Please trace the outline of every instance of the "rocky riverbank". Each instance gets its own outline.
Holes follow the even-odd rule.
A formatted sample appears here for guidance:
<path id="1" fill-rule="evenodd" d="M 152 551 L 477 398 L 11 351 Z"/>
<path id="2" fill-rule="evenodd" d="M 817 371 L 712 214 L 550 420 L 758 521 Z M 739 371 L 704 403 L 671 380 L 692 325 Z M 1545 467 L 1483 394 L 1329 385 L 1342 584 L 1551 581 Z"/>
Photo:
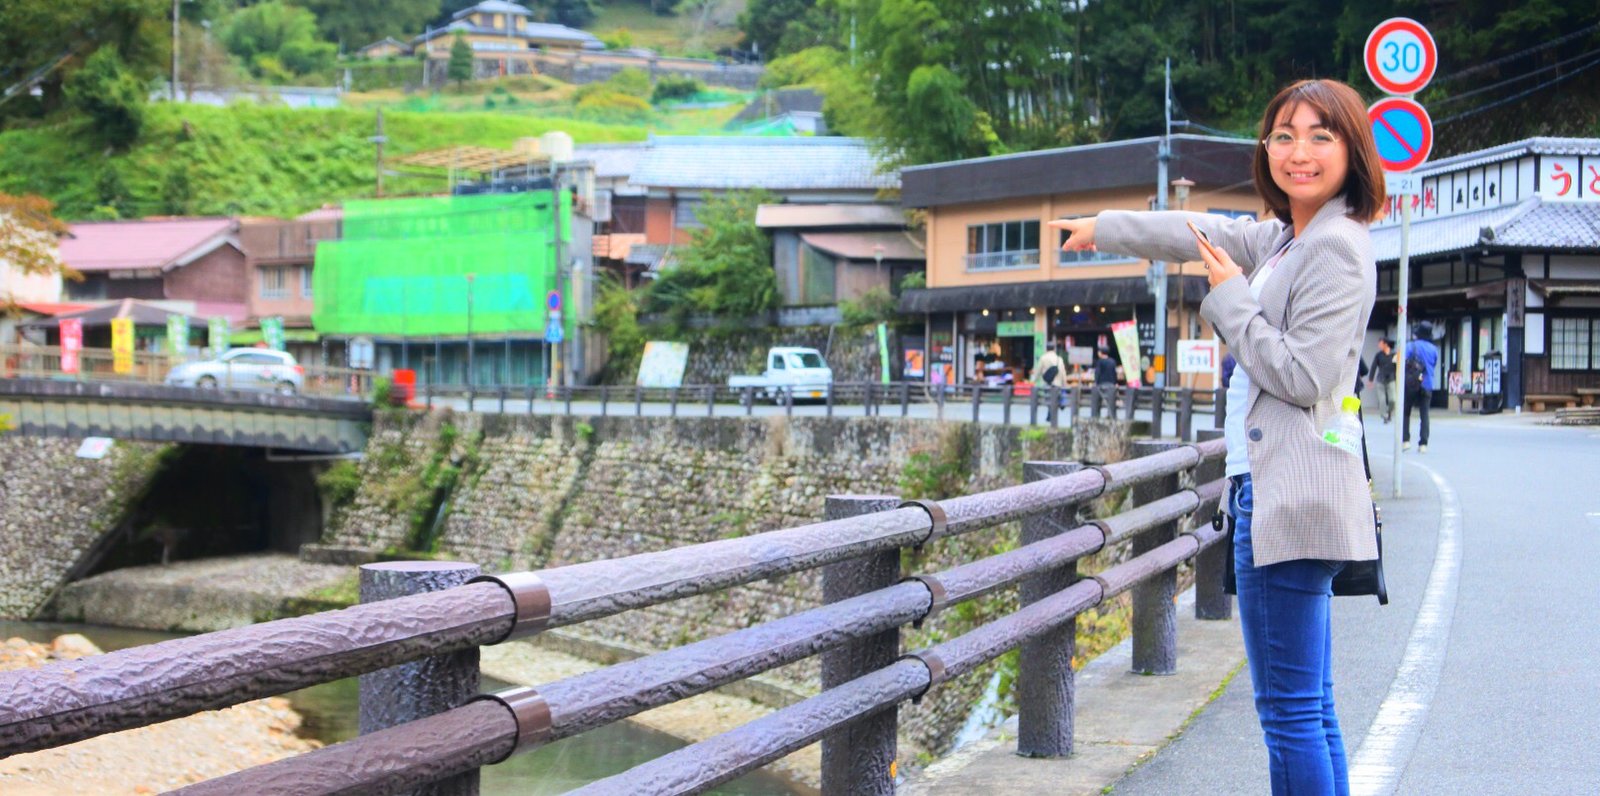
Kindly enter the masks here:
<path id="1" fill-rule="evenodd" d="M 89 739 L 61 747 L 0 760 L 0 792 L 10 796 L 65 796 L 69 794 L 154 794 L 315 749 L 322 744 L 296 735 L 302 719 L 283 698 L 269 698 L 154 725 Z M 62 635 L 46 646 L 14 637 L 0 644 L 0 671 L 43 666 L 50 663 L 100 654 L 100 650 L 80 634 Z"/>

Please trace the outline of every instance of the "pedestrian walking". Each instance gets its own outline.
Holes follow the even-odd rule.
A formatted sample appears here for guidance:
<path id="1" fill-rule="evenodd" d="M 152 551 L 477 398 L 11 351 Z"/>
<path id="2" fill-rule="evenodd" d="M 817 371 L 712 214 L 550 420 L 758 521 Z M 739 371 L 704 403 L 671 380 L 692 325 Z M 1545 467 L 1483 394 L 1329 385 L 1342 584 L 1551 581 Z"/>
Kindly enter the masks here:
<path id="1" fill-rule="evenodd" d="M 1390 422 L 1395 400 L 1394 386 L 1396 365 L 1393 343 L 1389 338 L 1381 338 L 1378 343 L 1378 351 L 1374 354 L 1369 370 L 1371 377 L 1368 382 L 1369 386 L 1376 386 L 1377 403 L 1381 411 L 1382 421 L 1386 424 Z"/>
<path id="2" fill-rule="evenodd" d="M 1418 445 L 1418 453 L 1427 453 L 1430 427 L 1429 417 L 1432 391 L 1439 354 L 1437 346 L 1432 342 L 1433 329 L 1430 323 L 1422 322 L 1417 325 L 1414 339 L 1406 345 L 1405 402 L 1405 415 L 1403 419 L 1402 450 L 1410 450 L 1411 430 L 1410 418 L 1414 406 L 1420 415 Z"/>
<path id="3" fill-rule="evenodd" d="M 1352 392 L 1377 281 L 1368 224 L 1380 214 L 1385 200 L 1384 180 L 1362 98 L 1353 88 L 1331 79 L 1294 82 L 1274 97 L 1264 115 L 1252 168 L 1255 186 L 1270 214 L 1261 221 L 1198 213 L 1106 211 L 1095 217 L 1050 222 L 1050 226 L 1070 231 L 1064 250 L 1097 250 L 1167 261 L 1203 260 L 1211 287 L 1200 308 L 1239 360 L 1228 387 L 1225 429 L 1230 512 L 1234 519 L 1234 556 L 1240 617 L 1274 794 L 1347 794 L 1347 763 L 1332 693 L 1330 606 L 1332 580 L 1346 562 L 1378 558 L 1369 489 L 1360 457 L 1322 440 L 1319 432 L 1338 416 L 1341 400 Z"/>
<path id="4" fill-rule="evenodd" d="M 1117 366 L 1115 360 L 1111 359 L 1108 349 L 1100 347 L 1097 352 L 1094 368 L 1094 381 L 1091 397 L 1091 416 L 1098 419 L 1101 415 L 1102 402 L 1108 407 L 1110 417 L 1115 420 L 1116 414 Z"/>
<path id="5" fill-rule="evenodd" d="M 1048 401 L 1048 421 L 1054 425 L 1060 406 L 1060 397 L 1059 388 L 1065 385 L 1066 373 L 1066 363 L 1059 355 L 1057 341 L 1051 340 L 1046 342 L 1045 352 L 1034 368 L 1033 381 L 1035 389 L 1041 390 Z"/>

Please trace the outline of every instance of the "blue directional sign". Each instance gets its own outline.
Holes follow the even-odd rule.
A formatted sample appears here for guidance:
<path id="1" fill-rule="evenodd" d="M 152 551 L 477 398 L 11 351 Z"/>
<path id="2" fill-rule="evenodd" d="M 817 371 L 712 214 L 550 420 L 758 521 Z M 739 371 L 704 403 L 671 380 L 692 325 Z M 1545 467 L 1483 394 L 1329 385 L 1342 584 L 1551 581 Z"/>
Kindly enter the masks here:
<path id="1" fill-rule="evenodd" d="M 544 341 L 551 344 L 557 344 L 563 342 L 564 338 L 564 332 L 559 313 L 553 313 L 546 329 Z"/>
<path id="2" fill-rule="evenodd" d="M 1382 165 L 1386 171 L 1395 172 L 1410 171 L 1425 162 L 1431 152 L 1433 141 L 1433 129 L 1430 117 L 1421 105 L 1406 98 L 1390 97 L 1374 103 L 1369 109 L 1369 118 Z"/>

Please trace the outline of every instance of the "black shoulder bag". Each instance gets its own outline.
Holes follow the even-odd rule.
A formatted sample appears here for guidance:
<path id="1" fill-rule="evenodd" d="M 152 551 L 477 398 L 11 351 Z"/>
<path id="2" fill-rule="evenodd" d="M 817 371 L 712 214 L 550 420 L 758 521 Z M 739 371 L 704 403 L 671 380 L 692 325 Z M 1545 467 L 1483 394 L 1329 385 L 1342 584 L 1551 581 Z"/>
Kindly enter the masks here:
<path id="1" fill-rule="evenodd" d="M 1378 556 L 1375 560 L 1346 562 L 1344 566 L 1332 581 L 1332 595 L 1337 596 L 1376 596 L 1381 606 L 1389 603 L 1382 561 L 1382 522 L 1380 509 L 1374 499 L 1372 509 Z M 1220 530 L 1224 521 L 1228 523 L 1228 534 L 1225 541 L 1228 552 L 1225 576 L 1225 593 L 1237 594 L 1235 566 L 1233 551 L 1235 518 L 1222 512 L 1219 508 L 1213 519 L 1213 527 Z M 1363 420 L 1362 453 L 1363 463 L 1370 491 L 1372 480 L 1366 445 Z"/>

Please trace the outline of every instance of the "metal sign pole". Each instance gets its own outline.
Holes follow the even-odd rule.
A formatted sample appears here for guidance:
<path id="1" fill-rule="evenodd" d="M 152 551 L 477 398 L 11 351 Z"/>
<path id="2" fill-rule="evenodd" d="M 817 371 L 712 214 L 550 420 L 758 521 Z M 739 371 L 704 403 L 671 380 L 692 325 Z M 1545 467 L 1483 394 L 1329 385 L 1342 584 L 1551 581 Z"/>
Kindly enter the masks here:
<path id="1" fill-rule="evenodd" d="M 1394 460 L 1392 486 L 1393 496 L 1398 499 L 1402 496 L 1401 477 L 1401 453 L 1404 429 L 1408 423 L 1406 400 L 1407 385 L 1405 378 L 1406 349 L 1409 329 L 1408 305 L 1409 279 L 1409 229 L 1411 213 L 1411 197 L 1405 195 L 1401 200 L 1401 242 L 1398 277 L 1396 352 L 1396 370 L 1395 379 L 1398 383 L 1394 408 L 1398 422 L 1394 423 Z"/>

